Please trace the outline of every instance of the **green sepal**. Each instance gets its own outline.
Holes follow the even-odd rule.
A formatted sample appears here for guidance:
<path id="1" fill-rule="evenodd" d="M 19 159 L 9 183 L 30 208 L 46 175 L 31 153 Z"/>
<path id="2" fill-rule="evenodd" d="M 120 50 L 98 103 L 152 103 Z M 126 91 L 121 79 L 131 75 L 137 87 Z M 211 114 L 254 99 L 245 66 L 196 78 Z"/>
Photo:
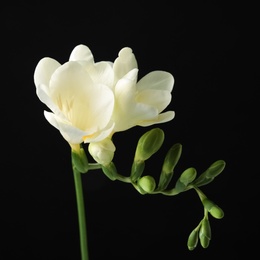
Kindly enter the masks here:
<path id="1" fill-rule="evenodd" d="M 88 171 L 89 167 L 88 161 L 84 148 L 80 148 L 78 152 L 75 152 L 73 149 L 71 153 L 72 161 L 73 166 L 76 167 L 76 168 L 79 172 L 84 173 Z"/>
<path id="2" fill-rule="evenodd" d="M 110 162 L 110 163 L 106 165 L 102 165 L 102 170 L 105 175 L 111 180 L 113 181 L 117 179 L 117 174 L 118 176 L 117 170 L 113 162 Z"/>
<path id="3" fill-rule="evenodd" d="M 214 218 L 219 219 L 223 218 L 224 216 L 224 211 L 217 205 L 212 201 L 207 198 L 202 201 L 204 207 Z"/>
<path id="4" fill-rule="evenodd" d="M 131 172 L 131 173 L 130 177 L 132 182 L 136 182 L 141 176 L 144 170 L 145 166 L 145 161 L 134 161 L 132 165 Z"/>
<path id="5" fill-rule="evenodd" d="M 211 229 L 210 224 L 208 218 L 204 218 L 201 223 L 200 229 L 199 231 L 199 235 L 200 243 L 203 248 L 207 248 L 209 245 L 211 238 Z"/>
<path id="6" fill-rule="evenodd" d="M 210 167 L 205 171 L 192 183 L 194 186 L 199 187 L 207 184 L 213 181 L 215 177 L 217 177 L 224 169 L 226 164 L 225 161 L 221 160 L 219 160 L 210 165 Z"/>
<path id="7" fill-rule="evenodd" d="M 198 243 L 199 238 L 198 233 L 199 233 L 197 229 L 194 229 L 190 234 L 188 238 L 187 245 L 189 250 L 191 251 L 195 249 Z"/>
<path id="8" fill-rule="evenodd" d="M 162 191 L 166 189 L 168 186 L 172 178 L 174 173 L 174 169 L 178 162 L 180 158 L 182 150 L 182 145 L 178 143 L 176 144 L 174 144 L 167 153 L 163 163 L 162 169 L 159 180 L 158 186 L 158 190 Z"/>
<path id="9" fill-rule="evenodd" d="M 186 169 L 181 175 L 178 179 L 176 183 L 175 188 L 180 192 L 181 192 L 185 191 L 187 187 L 196 177 L 196 175 L 197 173 L 195 168 L 191 167 L 191 168 Z"/>

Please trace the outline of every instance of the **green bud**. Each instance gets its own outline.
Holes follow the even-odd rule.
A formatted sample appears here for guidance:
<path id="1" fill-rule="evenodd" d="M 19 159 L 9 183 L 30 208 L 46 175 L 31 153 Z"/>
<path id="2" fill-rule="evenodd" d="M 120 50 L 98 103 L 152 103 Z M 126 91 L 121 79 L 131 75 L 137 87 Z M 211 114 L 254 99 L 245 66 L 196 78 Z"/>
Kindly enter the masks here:
<path id="1" fill-rule="evenodd" d="M 89 168 L 87 156 L 86 157 L 85 150 L 82 148 L 80 148 L 77 152 L 74 150 L 73 149 L 71 153 L 72 159 L 72 163 L 76 168 L 79 172 L 83 173 L 87 172 Z"/>
<path id="2" fill-rule="evenodd" d="M 210 167 L 199 176 L 193 183 L 197 187 L 205 185 L 213 181 L 215 177 L 219 175 L 224 169 L 226 164 L 225 161 L 221 160 L 219 160 L 210 165 Z"/>
<path id="3" fill-rule="evenodd" d="M 207 209 L 210 214 L 215 218 L 220 219 L 224 217 L 224 214 L 223 210 L 212 201 L 207 198 L 202 201 L 202 202 L 205 208 L 206 209 Z"/>
<path id="4" fill-rule="evenodd" d="M 162 191 L 166 189 L 170 182 L 173 176 L 173 172 L 165 173 L 167 172 L 162 171 L 160 175 L 158 186 L 158 190 Z"/>
<path id="5" fill-rule="evenodd" d="M 209 178 L 214 178 L 220 174 L 224 169 L 226 164 L 225 161 L 221 160 L 219 160 L 210 165 L 210 167 L 206 170 L 205 175 Z"/>
<path id="6" fill-rule="evenodd" d="M 188 249 L 192 251 L 193 250 L 195 249 L 198 243 L 198 230 L 196 229 L 194 229 L 190 234 L 188 238 L 188 242 L 187 243 Z"/>
<path id="7" fill-rule="evenodd" d="M 139 140 L 137 144 L 134 161 L 144 161 L 150 158 L 153 154 L 157 152 L 161 146 L 164 140 L 164 132 L 159 128 L 155 128 L 151 130 L 142 135 Z"/>
<path id="8" fill-rule="evenodd" d="M 188 168 L 183 172 L 179 178 L 176 183 L 175 188 L 178 192 L 182 192 L 185 191 L 189 183 L 190 184 L 196 177 L 196 169 L 194 168 Z"/>
<path id="9" fill-rule="evenodd" d="M 210 224 L 208 218 L 204 218 L 201 223 L 201 226 L 199 232 L 199 236 L 201 245 L 203 248 L 207 248 L 209 245 L 211 238 L 211 229 Z"/>
<path id="10" fill-rule="evenodd" d="M 173 172 L 173 171 L 179 160 L 182 152 L 182 145 L 178 143 L 176 144 L 174 144 L 167 153 L 163 164 L 162 171 L 162 172 L 169 173 Z"/>
<path id="11" fill-rule="evenodd" d="M 111 180 L 113 181 L 117 179 L 117 170 L 113 162 L 111 162 L 107 165 L 102 165 L 102 170 L 105 175 Z"/>
<path id="12" fill-rule="evenodd" d="M 181 182 L 186 186 L 192 182 L 196 177 L 197 174 L 196 169 L 191 167 L 191 168 L 186 169 L 181 175 L 179 179 L 180 179 L 180 183 Z"/>
<path id="13" fill-rule="evenodd" d="M 134 161 L 132 165 L 130 179 L 131 177 L 131 181 L 134 182 L 138 180 L 141 176 L 144 170 L 145 166 L 145 162 L 143 161 Z"/>
<path id="14" fill-rule="evenodd" d="M 219 206 L 215 205 L 214 205 L 209 212 L 214 218 L 219 219 L 223 218 L 224 216 L 224 212 Z"/>
<path id="15" fill-rule="evenodd" d="M 140 188 L 146 193 L 151 193 L 155 190 L 156 186 L 156 183 L 153 177 L 149 175 L 145 176 L 144 176 L 138 180 L 138 183 L 137 183 Z"/>
<path id="16" fill-rule="evenodd" d="M 182 148 L 181 144 L 174 144 L 167 153 L 163 164 L 162 169 L 159 180 L 158 186 L 158 190 L 165 190 L 169 184 L 173 176 L 173 172 L 176 165 L 181 155 Z"/>

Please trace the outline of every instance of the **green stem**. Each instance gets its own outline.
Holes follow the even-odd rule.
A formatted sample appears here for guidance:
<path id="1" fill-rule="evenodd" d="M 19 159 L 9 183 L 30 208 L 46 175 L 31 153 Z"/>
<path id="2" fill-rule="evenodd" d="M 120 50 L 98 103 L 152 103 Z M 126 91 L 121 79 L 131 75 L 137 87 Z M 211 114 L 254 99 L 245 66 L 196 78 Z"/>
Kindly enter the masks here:
<path id="1" fill-rule="evenodd" d="M 73 165 L 74 182 L 75 184 L 76 197 L 78 214 L 79 228 L 80 244 L 81 254 L 82 260 L 89 260 L 88 251 L 87 233 L 86 224 L 84 201 L 82 185 L 81 174 Z"/>

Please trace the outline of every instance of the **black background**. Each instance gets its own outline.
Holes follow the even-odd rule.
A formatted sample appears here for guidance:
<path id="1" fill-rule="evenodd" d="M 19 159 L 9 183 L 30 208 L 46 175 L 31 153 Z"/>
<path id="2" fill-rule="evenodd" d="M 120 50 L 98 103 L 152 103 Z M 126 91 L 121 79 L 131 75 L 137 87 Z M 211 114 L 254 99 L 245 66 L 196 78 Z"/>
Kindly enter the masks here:
<path id="1" fill-rule="evenodd" d="M 153 70 L 161 69 L 172 73 L 175 79 L 172 102 L 167 109 L 176 111 L 176 117 L 170 122 L 159 125 L 165 132 L 165 141 L 162 148 L 147 164 L 146 173 L 158 177 L 163 157 L 172 144 L 179 142 L 183 144 L 183 153 L 176 170 L 175 177 L 188 167 L 195 167 L 199 174 L 217 159 L 224 159 L 227 164 L 225 170 L 210 184 L 202 188 L 206 195 L 220 206 L 226 212 L 222 220 L 210 218 L 213 237 L 208 248 L 204 250 L 200 245 L 193 251 L 189 251 L 186 245 L 187 237 L 203 216 L 203 209 L 195 192 L 191 191 L 172 197 L 157 195 L 141 195 L 130 185 L 108 179 L 99 171 L 92 171 L 82 177 L 83 181 L 87 219 L 90 260 L 109 259 L 188 259 L 230 256 L 230 259 L 238 259 L 243 254 L 257 254 L 259 245 L 259 219 L 258 215 L 259 201 L 259 150 L 257 125 L 259 120 L 257 83 L 258 73 L 257 45 L 256 41 L 258 32 L 254 6 L 241 4 L 222 3 L 218 1 L 173 1 L 169 4 L 148 2 L 144 4 L 128 2 L 114 3 L 92 3 L 75 1 L 68 4 L 42 1 L 31 3 L 7 4 L 1 7 L 2 93 L 2 124 L 1 225 L 0 259 L 80 260 L 77 213 L 69 147 L 57 130 L 46 121 L 43 115 L 44 106 L 36 96 L 33 75 L 35 67 L 41 58 L 49 56 L 62 63 L 67 61 L 71 51 L 77 44 L 85 44 L 91 49 L 96 61 L 115 59 L 120 49 L 127 46 L 132 48 L 138 63 L 140 77 Z M 116 154 L 114 160 L 120 172 L 125 175 L 129 173 L 136 143 L 140 135 L 150 128 L 137 127 L 115 135 Z"/>

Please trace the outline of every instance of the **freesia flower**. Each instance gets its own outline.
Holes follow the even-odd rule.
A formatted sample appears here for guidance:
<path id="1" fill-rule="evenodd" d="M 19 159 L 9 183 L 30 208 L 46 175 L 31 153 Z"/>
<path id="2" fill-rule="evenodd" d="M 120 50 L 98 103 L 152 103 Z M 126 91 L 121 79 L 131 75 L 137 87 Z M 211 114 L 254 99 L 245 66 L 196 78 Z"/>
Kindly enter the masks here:
<path id="1" fill-rule="evenodd" d="M 103 141 L 106 138 L 111 138 L 114 133 L 126 130 L 135 126 L 148 126 L 169 121 L 174 118 L 174 111 L 163 112 L 171 101 L 171 92 L 173 88 L 174 80 L 173 76 L 169 73 L 164 71 L 152 71 L 138 81 L 138 68 L 135 56 L 129 47 L 122 48 L 114 62 L 107 61 L 95 62 L 91 51 L 87 46 L 80 44 L 75 47 L 70 54 L 69 61 L 62 65 L 57 61 L 51 58 L 47 57 L 40 60 L 35 69 L 34 78 L 37 94 L 40 100 L 48 106 L 51 112 L 44 111 L 44 114 L 49 123 L 56 127 L 73 148 L 74 144 L 87 143 L 96 143 L 90 150 L 93 157 L 97 159 L 97 149 L 93 149 L 94 146 L 99 150 L 98 154 L 102 154 L 108 151 L 105 147 Z M 109 149 L 110 155 L 106 158 L 111 158 L 111 149 Z M 103 153 L 99 149 L 105 149 Z"/>
<path id="2" fill-rule="evenodd" d="M 115 106 L 112 118 L 115 123 L 115 127 L 113 132 L 123 131 L 135 126 L 149 126 L 155 124 L 167 122 L 173 119 L 175 115 L 174 111 L 163 112 L 166 107 L 168 106 L 171 101 L 171 92 L 173 88 L 174 80 L 173 76 L 167 72 L 158 70 L 150 72 L 138 81 L 138 70 L 137 62 L 131 48 L 125 47 L 119 53 L 118 57 L 113 64 L 114 76 L 115 80 L 114 84 Z"/>
<path id="3" fill-rule="evenodd" d="M 47 105 L 52 112 L 44 111 L 44 114 L 49 123 L 56 127 L 71 146 L 82 143 L 98 142 L 110 135 L 113 129 L 114 125 L 111 119 L 114 107 L 114 96 L 110 86 L 113 81 L 113 75 L 111 67 L 108 63 L 103 63 L 95 64 L 92 54 L 88 48 L 75 48 L 72 52 L 68 62 L 62 65 L 57 61 L 51 58 L 47 57 L 40 60 L 36 67 L 34 75 L 34 79 L 37 94 L 40 100 Z"/>

